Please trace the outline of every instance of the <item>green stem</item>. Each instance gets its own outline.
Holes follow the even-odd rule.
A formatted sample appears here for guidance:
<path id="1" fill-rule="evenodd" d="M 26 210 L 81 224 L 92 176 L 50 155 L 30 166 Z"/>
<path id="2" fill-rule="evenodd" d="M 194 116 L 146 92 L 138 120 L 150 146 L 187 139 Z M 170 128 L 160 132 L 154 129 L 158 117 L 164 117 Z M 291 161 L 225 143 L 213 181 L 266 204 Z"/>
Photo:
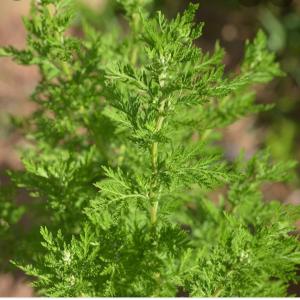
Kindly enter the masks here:
<path id="1" fill-rule="evenodd" d="M 151 224 L 154 224 L 152 225 L 156 224 L 157 218 L 158 202 L 159 201 L 155 201 L 152 206 L 150 212 Z"/>
<path id="2" fill-rule="evenodd" d="M 134 67 L 136 65 L 138 57 L 138 47 L 136 46 L 135 45 L 132 51 L 131 59 L 131 63 Z"/>
<path id="3" fill-rule="evenodd" d="M 135 44 L 137 44 L 137 42 L 134 38 L 132 41 L 132 42 L 134 46 L 133 47 L 130 60 L 131 64 L 134 66 L 136 65 L 138 58 L 138 53 L 139 47 Z M 135 34 L 136 36 L 138 32 L 139 32 L 141 24 L 140 15 L 138 14 L 134 14 L 132 17 L 132 27 Z"/>
<path id="4" fill-rule="evenodd" d="M 158 174 L 158 142 L 154 142 L 151 147 L 151 149 L 152 171 L 154 179 L 153 181 L 151 194 L 151 198 L 154 198 L 153 193 L 153 189 L 156 187 Z M 166 100 L 162 101 L 159 110 L 159 116 L 156 123 L 155 132 L 159 132 L 162 128 L 165 117 L 163 115 L 165 107 L 165 101 Z M 158 203 L 158 199 L 154 199 L 156 200 L 152 202 L 152 205 L 150 211 L 151 224 L 155 225 L 157 220 Z"/>
<path id="5" fill-rule="evenodd" d="M 221 288 L 219 288 L 213 293 L 211 297 L 214 298 L 215 298 L 219 297 L 222 292 L 223 292 L 223 288 L 219 287 Z"/>

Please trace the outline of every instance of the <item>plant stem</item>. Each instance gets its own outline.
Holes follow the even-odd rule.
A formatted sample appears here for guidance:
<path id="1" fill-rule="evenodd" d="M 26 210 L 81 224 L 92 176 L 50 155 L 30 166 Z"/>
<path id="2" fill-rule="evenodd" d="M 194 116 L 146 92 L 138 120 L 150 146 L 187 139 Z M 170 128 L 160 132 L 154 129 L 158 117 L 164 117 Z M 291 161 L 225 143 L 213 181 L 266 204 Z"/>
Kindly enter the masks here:
<path id="1" fill-rule="evenodd" d="M 138 58 L 138 51 L 139 49 L 137 45 L 136 46 L 137 42 L 134 38 L 132 41 L 132 42 L 134 46 L 133 47 L 131 56 L 130 61 L 133 66 L 135 66 L 137 62 Z M 136 34 L 139 32 L 141 24 L 141 22 L 139 14 L 133 14 L 132 19 L 132 26 L 133 30 Z"/>
<path id="2" fill-rule="evenodd" d="M 158 202 L 159 201 L 155 201 L 152 206 L 150 212 L 151 224 L 154 224 L 152 225 L 156 224 L 157 218 Z"/>
<path id="3" fill-rule="evenodd" d="M 152 189 L 156 187 L 157 182 L 158 170 L 158 142 L 154 142 L 151 147 L 151 151 L 152 169 L 153 177 L 154 177 Z M 163 100 L 159 108 L 159 116 L 156 123 L 155 132 L 159 132 L 161 129 L 163 125 L 164 119 L 165 118 L 163 115 L 165 107 L 165 100 Z M 157 220 L 158 203 L 158 199 L 156 199 L 152 204 L 150 211 L 151 224 L 155 225 Z M 150 193 L 153 194 L 153 192 Z"/>
<path id="4" fill-rule="evenodd" d="M 219 287 L 221 288 L 219 288 L 213 293 L 211 297 L 215 298 L 219 297 L 222 292 L 223 292 L 223 288 Z"/>

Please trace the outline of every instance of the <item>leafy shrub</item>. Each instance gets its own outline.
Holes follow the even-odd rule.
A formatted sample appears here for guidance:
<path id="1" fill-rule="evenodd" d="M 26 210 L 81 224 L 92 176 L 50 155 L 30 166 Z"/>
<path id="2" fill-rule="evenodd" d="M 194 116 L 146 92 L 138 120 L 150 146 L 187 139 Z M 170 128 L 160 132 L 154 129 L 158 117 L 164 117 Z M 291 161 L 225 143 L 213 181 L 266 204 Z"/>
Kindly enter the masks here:
<path id="1" fill-rule="evenodd" d="M 76 13 L 76 8 L 72 0 L 42 0 L 32 5 L 31 16 L 24 21 L 28 33 L 27 46 L 23 51 L 10 46 L 1 49 L 1 55 L 11 57 L 20 64 L 38 66 L 42 78 L 31 98 L 39 106 L 33 115 L 19 123 L 30 143 L 23 153 L 24 171 L 11 173 L 12 181 L 20 188 L 25 188 L 36 201 L 29 207 L 33 222 L 32 229 L 19 243 L 19 252 L 12 263 L 33 277 L 38 293 L 49 296 L 174 296 L 183 291 L 191 296 L 286 296 L 288 283 L 296 280 L 296 267 L 300 260 L 299 242 L 292 234 L 295 221 L 299 216 L 297 207 L 284 206 L 277 201 L 265 203 L 260 188 L 264 182 L 287 180 L 295 162 L 273 164 L 268 151 L 262 151 L 247 161 L 242 155 L 233 163 L 227 163 L 215 142 L 219 135 L 218 129 L 225 127 L 245 115 L 270 108 L 255 104 L 254 85 L 268 82 L 282 74 L 272 54 L 267 50 L 265 34 L 259 31 L 254 41 L 246 43 L 245 57 L 239 73 L 225 73 L 223 63 L 224 51 L 217 42 L 214 53 L 203 53 L 194 43 L 202 34 L 203 24 L 194 24 L 193 20 L 197 5 L 190 5 L 186 12 L 168 21 L 160 11 L 152 15 L 147 8 L 151 1 L 135 0 L 119 0 L 131 30 L 126 33 L 116 20 L 108 32 L 98 32 Z M 74 19 L 83 26 L 82 38 L 71 35 L 69 29 Z M 223 186 L 226 191 L 220 195 L 216 204 L 210 200 L 210 192 Z M 40 226 L 40 236 L 35 230 Z"/>

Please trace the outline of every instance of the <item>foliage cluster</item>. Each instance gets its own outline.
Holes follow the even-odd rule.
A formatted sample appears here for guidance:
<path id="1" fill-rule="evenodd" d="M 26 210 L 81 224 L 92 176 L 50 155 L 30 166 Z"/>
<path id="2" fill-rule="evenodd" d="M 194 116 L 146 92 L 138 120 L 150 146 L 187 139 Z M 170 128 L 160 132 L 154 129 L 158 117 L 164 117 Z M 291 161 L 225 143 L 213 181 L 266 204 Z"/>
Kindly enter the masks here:
<path id="1" fill-rule="evenodd" d="M 254 85 L 268 82 L 282 74 L 273 54 L 267 50 L 265 33 L 259 31 L 254 41 L 246 43 L 245 56 L 239 73 L 225 74 L 223 62 L 224 51 L 217 42 L 213 53 L 205 53 L 193 43 L 202 35 L 203 24 L 195 24 L 193 20 L 198 6 L 191 4 L 183 14 L 170 21 L 160 12 L 152 14 L 148 8 L 152 1 L 140 0 L 118 0 L 130 29 L 126 31 L 117 21 L 109 31 L 98 32 L 77 11 L 73 0 L 42 0 L 33 2 L 30 16 L 24 20 L 27 31 L 27 47 L 22 50 L 11 47 L 1 48 L 0 55 L 10 57 L 20 64 L 38 66 L 42 78 L 31 98 L 39 107 L 31 117 L 16 122 L 26 134 L 29 144 L 22 156 L 24 171 L 11 173 L 11 178 L 17 188 L 25 188 L 34 200 L 28 207 L 33 220 L 32 230 L 20 240 L 13 264 L 33 277 L 38 294 L 50 296 L 174 296 L 183 291 L 192 296 L 286 296 L 288 283 L 297 280 L 296 267 L 300 262 L 300 247 L 296 237 L 292 235 L 295 221 L 299 216 L 298 208 L 283 205 L 276 201 L 265 203 L 260 188 L 266 182 L 287 180 L 295 162 L 273 163 L 268 151 L 262 151 L 247 161 L 242 155 L 232 164 L 227 163 L 215 142 L 219 137 L 218 129 L 223 128 L 245 115 L 270 108 L 255 104 Z M 11 215 L 5 223 L 11 224 L 18 219 L 20 212 L 10 207 L 9 198 L 0 196 L 1 204 L 9 209 L 0 211 L 1 220 Z M 215 204 L 210 200 L 210 193 L 221 187 L 226 190 Z M 80 24 L 81 32 L 72 35 L 69 29 L 73 22 Z"/>

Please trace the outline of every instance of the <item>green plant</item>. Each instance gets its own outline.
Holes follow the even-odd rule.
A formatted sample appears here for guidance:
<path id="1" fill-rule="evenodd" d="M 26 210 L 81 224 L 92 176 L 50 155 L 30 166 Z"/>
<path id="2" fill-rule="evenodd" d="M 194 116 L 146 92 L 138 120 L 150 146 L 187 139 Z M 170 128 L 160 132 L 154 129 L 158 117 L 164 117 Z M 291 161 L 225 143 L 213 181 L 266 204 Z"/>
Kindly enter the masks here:
<path id="1" fill-rule="evenodd" d="M 7 270 L 9 257 L 13 253 L 16 246 L 16 241 L 19 234 L 16 225 L 20 219 L 24 211 L 24 206 L 17 206 L 14 200 L 16 197 L 14 190 L 12 186 L 5 185 L 0 183 L 0 246 L 1 250 L 0 263 L 0 270 Z M 6 246 L 11 244 L 11 247 Z"/>
<path id="2" fill-rule="evenodd" d="M 252 43 L 247 42 L 245 58 L 238 74 L 225 74 L 222 62 L 224 51 L 217 43 L 213 53 L 203 53 L 193 42 L 201 36 L 203 24 L 197 25 L 192 22 L 197 5 L 190 5 L 186 12 L 169 21 L 159 12 L 151 16 L 146 8 L 152 1 L 138 0 L 119 0 L 131 30 L 127 34 L 117 25 L 108 32 L 97 32 L 83 19 L 77 16 L 73 0 L 42 0 L 32 6 L 31 16 L 24 21 L 28 33 L 26 49 L 21 50 L 11 47 L 1 48 L 1 55 L 11 57 L 20 64 L 38 66 L 42 78 L 31 98 L 39 106 L 33 115 L 16 123 L 27 133 L 29 145 L 23 152 L 24 171 L 11 173 L 11 178 L 16 185 L 29 191 L 32 198 L 36 198 L 29 208 L 32 217 L 32 229 L 19 243 L 19 251 L 12 262 L 34 278 L 34 284 L 39 294 L 50 296 L 174 296 L 183 291 L 191 296 L 285 296 L 289 281 L 296 281 L 296 266 L 300 261 L 300 248 L 296 237 L 290 234 L 299 215 L 298 208 L 282 205 L 278 202 L 264 203 L 260 187 L 264 182 L 286 180 L 294 162 L 272 164 L 267 150 L 246 161 L 242 156 L 231 164 L 226 163 L 219 148 L 214 143 L 218 137 L 216 129 L 224 127 L 245 115 L 270 108 L 254 104 L 255 94 L 251 89 L 254 84 L 265 83 L 282 74 L 272 54 L 267 51 L 265 35 L 260 31 Z M 82 25 L 84 38 L 79 38 L 65 33 L 74 19 Z M 209 192 L 223 186 L 227 191 L 220 195 L 218 203 L 211 202 Z"/>

